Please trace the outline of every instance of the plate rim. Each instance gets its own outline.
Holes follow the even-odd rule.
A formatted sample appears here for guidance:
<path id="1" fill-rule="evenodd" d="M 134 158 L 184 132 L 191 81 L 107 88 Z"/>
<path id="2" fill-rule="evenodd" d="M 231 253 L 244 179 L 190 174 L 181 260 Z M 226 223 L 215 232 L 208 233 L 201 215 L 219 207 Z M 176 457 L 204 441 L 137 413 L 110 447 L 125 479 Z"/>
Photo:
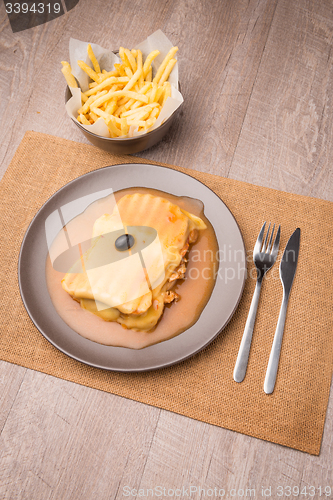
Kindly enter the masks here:
<path id="1" fill-rule="evenodd" d="M 234 314 L 242 297 L 246 280 L 246 250 L 243 236 L 238 223 L 232 212 L 223 200 L 208 186 L 203 182 L 186 172 L 180 171 L 161 164 L 147 163 L 125 163 L 127 162 L 117 164 L 104 166 L 85 173 L 76 177 L 65 184 L 49 197 L 39 208 L 32 219 L 27 228 L 21 243 L 17 266 L 19 289 L 22 301 L 31 320 L 43 337 L 56 348 L 71 358 L 88 366 L 113 372 L 126 373 L 135 373 L 151 371 L 169 367 L 180 363 L 194 356 L 204 349 L 215 340 L 218 335 L 226 328 Z M 90 362 L 75 354 L 59 346 L 55 340 L 51 337 L 41 328 L 30 309 L 27 303 L 24 290 L 22 288 L 22 273 L 20 272 L 24 253 L 30 231 L 39 215 L 46 206 L 63 191 L 70 188 L 73 184 L 96 173 L 106 169 L 121 168 L 126 167 L 138 168 L 147 167 L 166 170 L 189 178 L 198 183 L 210 192 L 227 210 L 231 216 L 236 226 L 241 240 L 245 266 L 242 282 L 238 295 L 237 300 L 224 323 L 209 339 L 209 340 L 188 354 L 178 356 L 174 360 L 163 363 L 152 364 L 151 366 L 138 368 L 136 367 L 113 368 L 109 366 L 102 366 L 98 364 Z M 216 286 L 216 282 L 210 297 L 199 317 L 195 323 L 188 329 L 176 336 L 161 342 L 137 350 L 123 347 L 99 345 L 107 349 L 126 350 L 135 352 L 153 350 L 156 346 L 171 342 L 179 337 L 188 330 L 196 325 L 199 320 L 202 313 L 206 308 L 211 300 Z M 127 187 L 126 186 L 113 191 L 116 192 Z M 69 327 L 76 335 L 80 335 Z M 139 187 L 145 187 L 150 188 L 150 186 L 136 186 Z M 63 321 L 59 314 L 57 312 L 58 317 Z M 95 342 L 85 339 L 86 340 L 95 344 Z M 214 231 L 216 230 L 213 224 L 212 224 Z M 161 187 L 159 190 L 164 191 Z"/>

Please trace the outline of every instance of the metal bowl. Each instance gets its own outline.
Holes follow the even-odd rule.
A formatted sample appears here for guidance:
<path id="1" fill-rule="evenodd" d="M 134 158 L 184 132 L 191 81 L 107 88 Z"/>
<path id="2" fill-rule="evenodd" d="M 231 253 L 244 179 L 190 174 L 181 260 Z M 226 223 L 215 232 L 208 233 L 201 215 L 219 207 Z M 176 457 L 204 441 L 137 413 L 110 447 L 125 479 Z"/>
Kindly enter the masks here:
<path id="1" fill-rule="evenodd" d="M 179 106 L 175 112 L 163 123 L 157 128 L 147 133 L 137 137 L 120 139 L 116 138 L 108 138 L 97 135 L 87 130 L 76 121 L 72 119 L 75 124 L 90 142 L 94 145 L 108 152 L 118 154 L 134 154 L 150 148 L 159 142 L 167 133 L 174 120 L 177 113 L 181 106 Z M 65 103 L 72 97 L 69 87 L 67 85 L 65 96 Z"/>

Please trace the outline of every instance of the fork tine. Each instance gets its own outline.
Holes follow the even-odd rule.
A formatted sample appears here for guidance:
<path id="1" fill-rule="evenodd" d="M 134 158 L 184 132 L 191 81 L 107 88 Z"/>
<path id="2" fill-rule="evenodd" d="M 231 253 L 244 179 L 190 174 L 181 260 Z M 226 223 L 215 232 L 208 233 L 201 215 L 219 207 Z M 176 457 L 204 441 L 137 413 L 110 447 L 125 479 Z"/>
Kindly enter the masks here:
<path id="1" fill-rule="evenodd" d="M 275 224 L 274 223 L 272 230 L 271 236 L 269 242 L 269 244 L 268 244 L 266 252 L 269 253 L 270 253 L 271 249 L 271 247 L 273 239 L 274 232 L 275 228 Z"/>
<path id="2" fill-rule="evenodd" d="M 272 251 L 272 255 L 275 259 L 277 257 L 278 249 L 279 251 L 280 235 L 280 225 L 279 225 L 274 242 Z"/>
<path id="3" fill-rule="evenodd" d="M 260 252 L 262 244 L 264 232 L 266 224 L 266 222 L 265 221 L 261 229 L 254 247 L 254 251 L 253 253 L 255 254 Z"/>
<path id="4" fill-rule="evenodd" d="M 265 252 L 266 250 L 266 246 L 270 230 L 271 224 L 270 222 L 268 228 L 264 243 L 262 248 L 262 252 Z"/>

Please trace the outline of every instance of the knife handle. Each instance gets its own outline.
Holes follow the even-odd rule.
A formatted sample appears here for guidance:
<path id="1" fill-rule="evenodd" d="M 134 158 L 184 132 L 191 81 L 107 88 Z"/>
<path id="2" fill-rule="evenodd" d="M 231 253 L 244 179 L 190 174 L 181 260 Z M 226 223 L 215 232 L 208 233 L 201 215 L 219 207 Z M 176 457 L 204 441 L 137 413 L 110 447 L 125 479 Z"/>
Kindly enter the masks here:
<path id="1" fill-rule="evenodd" d="M 261 280 L 257 280 L 256 285 L 251 304 L 239 350 L 234 370 L 233 377 L 235 381 L 240 383 L 244 380 L 247 368 L 254 327 L 262 282 Z"/>
<path id="2" fill-rule="evenodd" d="M 278 368 L 281 348 L 286 316 L 288 300 L 289 296 L 284 293 L 279 316 L 272 347 L 267 368 L 264 384 L 264 390 L 266 394 L 271 394 L 274 390 Z"/>

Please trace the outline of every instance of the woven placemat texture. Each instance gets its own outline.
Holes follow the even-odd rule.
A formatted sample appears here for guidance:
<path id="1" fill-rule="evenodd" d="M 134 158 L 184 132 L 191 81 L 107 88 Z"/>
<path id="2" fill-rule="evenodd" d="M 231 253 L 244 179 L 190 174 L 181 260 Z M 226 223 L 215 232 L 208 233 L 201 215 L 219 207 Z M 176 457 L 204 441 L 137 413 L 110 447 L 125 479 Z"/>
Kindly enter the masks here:
<path id="1" fill-rule="evenodd" d="M 0 359 L 71 381 L 175 412 L 195 419 L 313 454 L 319 454 L 329 394 L 333 363 L 333 267 L 326 257 L 331 254 L 333 225 L 333 204 L 322 200 L 290 194 L 237 181 L 173 166 L 164 165 L 191 175 L 215 191 L 232 211 L 242 232 L 248 255 L 248 276 L 241 301 L 231 321 L 215 341 L 197 355 L 175 366 L 156 371 L 136 374 L 113 373 L 89 367 L 68 357 L 50 344 L 35 327 L 26 312 L 19 293 L 17 270 L 18 255 L 23 237 L 32 218 L 44 202 L 67 182 L 83 174 L 108 165 L 123 163 L 152 163 L 140 158 L 112 155 L 93 147 L 38 133 L 27 132 L 0 184 L 0 221 L 2 240 L 0 251 L 1 296 L 0 301 Z M 255 284 L 253 277 L 252 251 L 258 232 L 264 220 L 280 223 L 282 227 L 281 247 L 282 251 L 294 228 L 300 227 L 302 232 L 299 262 L 289 304 L 277 381 L 274 393 L 268 397 L 263 390 L 263 383 L 282 298 L 282 288 L 278 276 L 278 264 L 271 270 L 263 284 L 247 374 L 243 383 L 238 384 L 233 381 L 232 375 Z"/>

